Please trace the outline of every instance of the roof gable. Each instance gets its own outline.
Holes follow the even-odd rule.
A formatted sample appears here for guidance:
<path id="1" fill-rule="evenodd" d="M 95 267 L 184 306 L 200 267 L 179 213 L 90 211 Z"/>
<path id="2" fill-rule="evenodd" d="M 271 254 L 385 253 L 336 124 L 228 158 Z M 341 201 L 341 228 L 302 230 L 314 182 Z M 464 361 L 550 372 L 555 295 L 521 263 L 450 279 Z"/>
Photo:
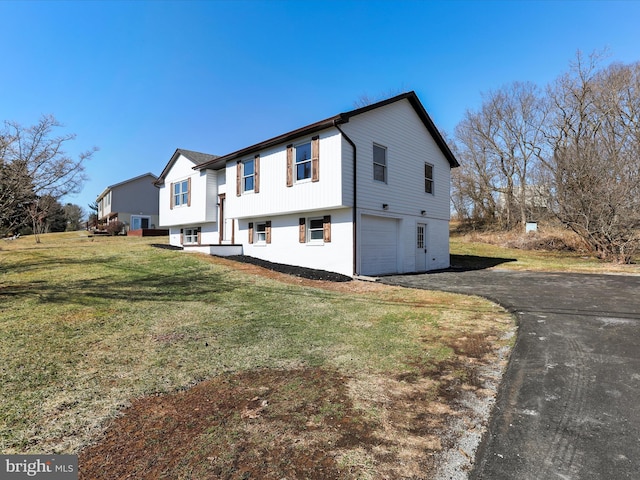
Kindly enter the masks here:
<path id="1" fill-rule="evenodd" d="M 209 163 L 214 164 L 216 159 L 221 158 L 216 155 L 209 154 L 178 148 L 174 153 L 156 181 L 154 183 L 158 186 L 163 184 L 166 176 L 173 166 L 181 154 L 183 156 L 193 163 L 195 168 L 202 164 Z"/>
<path id="2" fill-rule="evenodd" d="M 408 100 L 422 122 L 434 139 L 452 168 L 459 167 L 458 162 L 442 136 L 424 108 L 414 91 L 410 91 L 382 101 L 331 117 L 259 143 L 194 166 L 194 169 L 214 168 L 215 169 L 222 168 L 227 161 L 236 159 L 276 145 L 338 125 L 348 123 L 351 118 L 378 108 L 403 100 Z"/>

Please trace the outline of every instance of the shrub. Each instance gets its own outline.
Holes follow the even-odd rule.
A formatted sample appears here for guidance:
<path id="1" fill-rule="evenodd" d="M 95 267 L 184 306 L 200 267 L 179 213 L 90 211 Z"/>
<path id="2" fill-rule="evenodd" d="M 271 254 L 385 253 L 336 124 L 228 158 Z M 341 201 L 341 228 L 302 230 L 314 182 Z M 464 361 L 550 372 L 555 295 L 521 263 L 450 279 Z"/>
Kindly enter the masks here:
<path id="1" fill-rule="evenodd" d="M 109 223 L 106 227 L 106 231 L 111 235 L 114 236 L 120 234 L 124 231 L 124 223 L 119 221 L 115 221 L 117 222 L 113 222 Z"/>

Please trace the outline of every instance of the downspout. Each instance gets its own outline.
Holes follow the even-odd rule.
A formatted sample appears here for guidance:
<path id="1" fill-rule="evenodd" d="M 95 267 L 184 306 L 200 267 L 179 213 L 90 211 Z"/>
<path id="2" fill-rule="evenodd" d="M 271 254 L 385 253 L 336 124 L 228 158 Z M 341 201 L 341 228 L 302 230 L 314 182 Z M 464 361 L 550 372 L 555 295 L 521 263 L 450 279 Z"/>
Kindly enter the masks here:
<path id="1" fill-rule="evenodd" d="M 352 147 L 353 151 L 353 212 L 352 225 L 353 247 L 353 275 L 358 276 L 357 265 L 357 193 L 357 174 L 356 169 L 357 149 L 355 144 L 349 137 L 340 127 L 337 120 L 334 120 L 334 125 L 346 140 Z"/>

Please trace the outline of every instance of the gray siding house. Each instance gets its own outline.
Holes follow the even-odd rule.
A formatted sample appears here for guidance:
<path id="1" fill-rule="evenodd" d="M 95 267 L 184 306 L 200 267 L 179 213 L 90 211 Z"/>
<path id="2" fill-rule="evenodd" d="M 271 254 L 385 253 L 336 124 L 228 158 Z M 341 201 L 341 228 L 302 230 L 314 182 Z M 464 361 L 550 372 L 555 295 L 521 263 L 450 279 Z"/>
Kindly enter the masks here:
<path id="1" fill-rule="evenodd" d="M 151 173 L 147 173 L 131 179 L 109 186 L 97 197 L 99 226 L 104 226 L 114 222 L 124 222 L 126 232 L 144 229 L 156 229 L 159 222 L 159 193 L 154 184 L 157 180 L 156 176 Z"/>

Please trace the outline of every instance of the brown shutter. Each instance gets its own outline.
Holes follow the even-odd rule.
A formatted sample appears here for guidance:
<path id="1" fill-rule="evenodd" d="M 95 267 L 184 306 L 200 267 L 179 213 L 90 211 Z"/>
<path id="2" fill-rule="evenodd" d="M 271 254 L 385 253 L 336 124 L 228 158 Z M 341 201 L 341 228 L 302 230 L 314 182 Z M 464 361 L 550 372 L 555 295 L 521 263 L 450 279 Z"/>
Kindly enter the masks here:
<path id="1" fill-rule="evenodd" d="M 265 226 L 266 234 L 266 243 L 269 244 L 271 243 L 271 221 L 267 221 Z"/>
<path id="2" fill-rule="evenodd" d="M 287 187 L 293 186 L 293 169 L 294 171 L 293 162 L 293 145 L 289 145 L 285 148 L 287 149 L 286 154 L 287 169 L 286 174 Z"/>
<path id="3" fill-rule="evenodd" d="M 184 245 L 184 229 L 181 228 L 180 230 L 181 240 L 181 245 Z"/>
<path id="4" fill-rule="evenodd" d="M 187 206 L 189 207 L 191 204 L 191 178 L 189 177 L 187 181 L 188 185 L 187 186 Z"/>
<path id="5" fill-rule="evenodd" d="M 173 209 L 174 207 L 174 183 L 171 183 L 170 186 L 170 209 Z"/>
<path id="6" fill-rule="evenodd" d="M 200 245 L 201 243 L 201 227 L 198 227 L 197 230 L 197 244 Z"/>
<path id="7" fill-rule="evenodd" d="M 326 244 L 331 242 L 331 217 L 332 216 L 328 215 L 323 217 L 323 240 Z"/>
<path id="8" fill-rule="evenodd" d="M 242 190 L 242 166 L 241 161 L 237 161 L 237 168 L 236 189 L 236 194 L 237 196 L 241 196 Z"/>
<path id="9" fill-rule="evenodd" d="M 249 244 L 253 244 L 254 242 L 254 238 L 253 222 L 249 222 L 248 225 L 248 242 Z"/>
<path id="10" fill-rule="evenodd" d="M 299 242 L 301 243 L 305 243 L 306 241 L 306 219 L 304 218 L 299 218 Z"/>
<path id="11" fill-rule="evenodd" d="M 312 182 L 316 182 L 319 181 L 319 135 L 312 138 L 311 148 L 312 164 Z"/>
<path id="12" fill-rule="evenodd" d="M 254 193 L 259 193 L 260 175 L 260 156 L 258 153 L 254 158 Z"/>

